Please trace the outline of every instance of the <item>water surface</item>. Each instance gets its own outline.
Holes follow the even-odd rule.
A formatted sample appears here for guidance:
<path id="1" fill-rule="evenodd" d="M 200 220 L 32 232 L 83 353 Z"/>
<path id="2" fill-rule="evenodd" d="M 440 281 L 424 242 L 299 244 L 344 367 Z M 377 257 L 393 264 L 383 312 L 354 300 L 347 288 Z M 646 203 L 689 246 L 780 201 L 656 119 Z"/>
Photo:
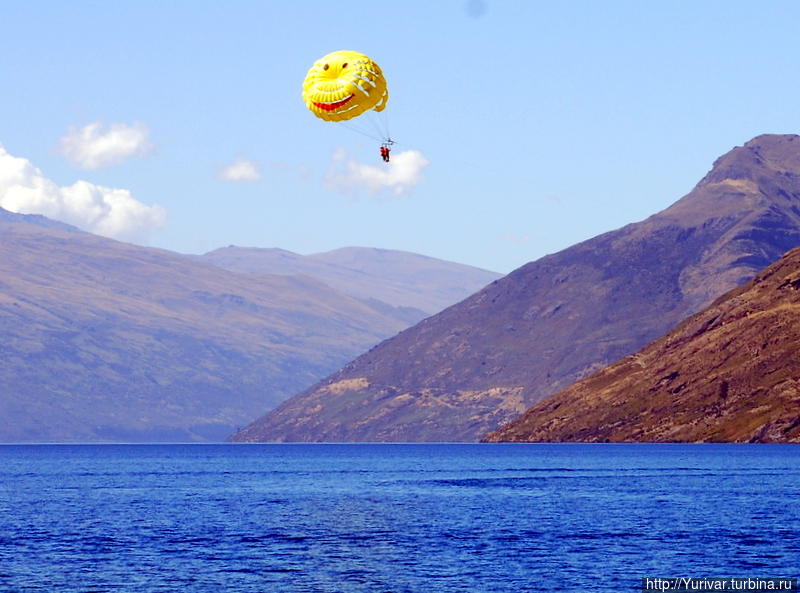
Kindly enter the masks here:
<path id="1" fill-rule="evenodd" d="M 800 447 L 773 445 L 617 445 L 461 444 L 374 445 L 0 445 L 0 592 L 356 593 L 412 593 L 559 591 L 635 591 L 644 576 L 747 577 L 796 577 L 800 571 Z"/>

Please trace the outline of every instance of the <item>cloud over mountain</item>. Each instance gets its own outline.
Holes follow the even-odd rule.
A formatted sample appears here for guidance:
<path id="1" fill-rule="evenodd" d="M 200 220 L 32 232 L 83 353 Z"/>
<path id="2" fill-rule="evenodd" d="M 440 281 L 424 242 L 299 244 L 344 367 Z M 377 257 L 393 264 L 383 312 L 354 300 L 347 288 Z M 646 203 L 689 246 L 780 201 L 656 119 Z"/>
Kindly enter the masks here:
<path id="1" fill-rule="evenodd" d="M 356 195 L 362 190 L 372 195 L 377 195 L 387 191 L 394 196 L 398 196 L 406 194 L 422 180 L 423 170 L 430 164 L 421 152 L 414 150 L 405 151 L 392 154 L 391 160 L 388 164 L 372 165 L 357 162 L 342 149 L 334 153 L 332 163 L 325 180 L 328 187 L 347 194 Z"/>
<path id="2" fill-rule="evenodd" d="M 164 224 L 166 220 L 166 209 L 157 205 L 147 205 L 135 199 L 129 190 L 105 187 L 80 180 L 69 186 L 61 187 L 45 177 L 41 171 L 26 159 L 13 156 L 0 145 L 0 207 L 13 212 L 28 214 L 41 214 L 54 219 L 72 224 L 86 231 L 117 239 L 129 241 L 143 241 L 149 231 Z"/>
<path id="3" fill-rule="evenodd" d="M 114 123 L 104 129 L 100 122 L 94 122 L 81 127 L 71 127 L 68 133 L 59 140 L 59 152 L 63 155 L 74 165 L 84 169 L 97 169 L 117 165 L 134 156 L 143 156 L 152 150 L 152 145 L 147 139 L 149 131 L 145 125 L 140 123 L 129 124 L 119 123 Z"/>

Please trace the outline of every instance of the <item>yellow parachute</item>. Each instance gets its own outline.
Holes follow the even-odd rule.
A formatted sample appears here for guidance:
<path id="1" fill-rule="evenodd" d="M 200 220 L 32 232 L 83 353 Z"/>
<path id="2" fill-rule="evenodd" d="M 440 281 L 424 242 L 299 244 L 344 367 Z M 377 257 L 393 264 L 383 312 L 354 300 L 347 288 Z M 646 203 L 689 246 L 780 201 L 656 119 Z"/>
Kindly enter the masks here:
<path id="1" fill-rule="evenodd" d="M 364 54 L 347 49 L 330 53 L 316 61 L 307 74 L 303 83 L 302 96 L 308 109 L 318 118 L 328 121 L 347 121 L 371 110 L 378 112 L 383 111 L 388 101 L 388 93 L 386 81 L 379 66 Z"/>

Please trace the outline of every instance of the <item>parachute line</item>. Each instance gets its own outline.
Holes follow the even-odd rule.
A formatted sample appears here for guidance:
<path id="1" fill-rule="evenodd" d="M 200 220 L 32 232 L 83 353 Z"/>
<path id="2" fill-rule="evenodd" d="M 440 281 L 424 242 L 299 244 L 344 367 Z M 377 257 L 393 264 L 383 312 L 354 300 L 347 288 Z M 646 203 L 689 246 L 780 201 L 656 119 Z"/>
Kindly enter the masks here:
<path id="1" fill-rule="evenodd" d="M 339 122 L 339 124 L 352 131 L 367 137 L 371 139 L 379 141 L 383 141 L 383 138 L 379 135 L 376 136 L 376 134 L 364 128 L 355 125 L 350 122 Z"/>

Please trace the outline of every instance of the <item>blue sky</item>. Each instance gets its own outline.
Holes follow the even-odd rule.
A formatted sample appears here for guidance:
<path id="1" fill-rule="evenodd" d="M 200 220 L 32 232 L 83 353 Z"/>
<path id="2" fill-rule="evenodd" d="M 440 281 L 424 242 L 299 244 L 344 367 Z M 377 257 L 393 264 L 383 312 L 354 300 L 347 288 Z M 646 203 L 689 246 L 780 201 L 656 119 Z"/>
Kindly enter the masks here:
<path id="1" fill-rule="evenodd" d="M 797 42 L 800 3 L 793 1 L 562 2 L 453 0 L 358 3 L 237 1 L 6 2 L 2 3 L 0 82 L 0 205 L 58 216 L 103 234 L 186 253 L 199 253 L 230 244 L 312 253 L 353 245 L 407 250 L 502 272 L 659 211 L 687 193 L 721 154 L 761 133 L 800 133 L 800 53 Z M 337 48 L 366 52 L 382 66 L 389 85 L 388 120 L 398 154 L 418 155 L 414 171 L 390 170 L 380 161 L 377 142 L 338 125 L 316 120 L 299 98 L 302 79 L 314 60 Z M 224 169 L 238 162 L 240 175 L 225 180 Z"/>

